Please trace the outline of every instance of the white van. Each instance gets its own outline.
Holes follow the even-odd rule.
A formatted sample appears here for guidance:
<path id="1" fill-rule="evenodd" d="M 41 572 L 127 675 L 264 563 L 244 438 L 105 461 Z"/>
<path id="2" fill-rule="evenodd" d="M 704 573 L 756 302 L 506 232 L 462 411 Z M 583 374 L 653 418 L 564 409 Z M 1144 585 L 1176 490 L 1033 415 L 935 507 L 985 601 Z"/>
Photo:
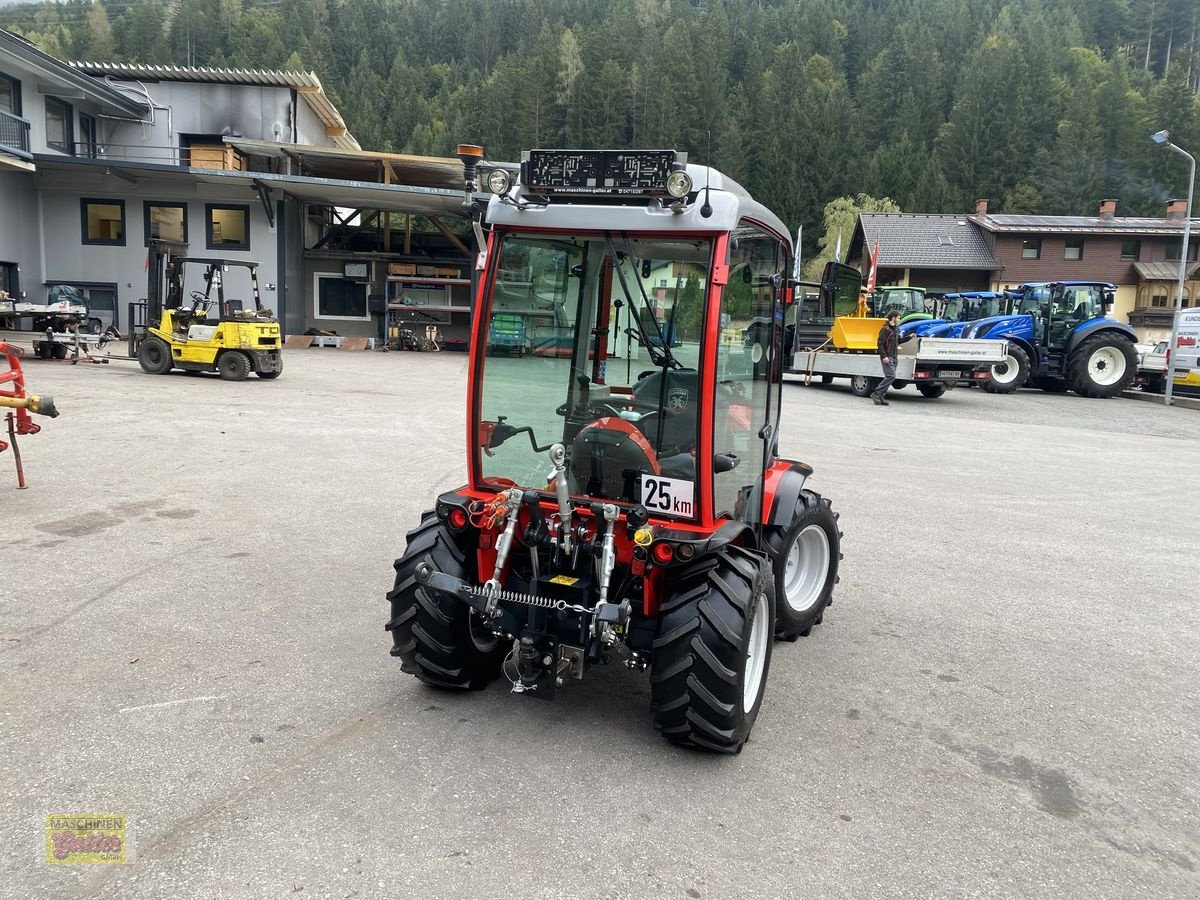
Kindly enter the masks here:
<path id="1" fill-rule="evenodd" d="M 1181 310 L 1176 346 L 1171 355 L 1174 372 L 1174 384 L 1176 388 L 1184 387 L 1200 391 L 1200 308 Z"/>

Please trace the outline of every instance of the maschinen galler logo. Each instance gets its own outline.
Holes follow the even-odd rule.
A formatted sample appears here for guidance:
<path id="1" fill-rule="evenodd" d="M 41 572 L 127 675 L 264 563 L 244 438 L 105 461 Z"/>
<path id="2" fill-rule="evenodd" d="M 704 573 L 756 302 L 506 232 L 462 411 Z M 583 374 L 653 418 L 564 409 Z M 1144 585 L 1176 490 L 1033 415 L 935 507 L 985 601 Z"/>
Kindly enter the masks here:
<path id="1" fill-rule="evenodd" d="M 46 816 L 45 839 L 45 861 L 49 864 L 124 864 L 127 860 L 126 816 L 112 815 L 52 814 Z"/>

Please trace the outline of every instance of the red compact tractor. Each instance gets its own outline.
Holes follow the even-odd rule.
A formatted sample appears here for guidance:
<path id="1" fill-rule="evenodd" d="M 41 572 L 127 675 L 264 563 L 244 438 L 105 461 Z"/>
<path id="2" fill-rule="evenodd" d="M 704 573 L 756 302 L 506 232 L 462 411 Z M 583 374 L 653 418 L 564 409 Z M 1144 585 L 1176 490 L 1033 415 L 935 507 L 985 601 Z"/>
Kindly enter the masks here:
<path id="1" fill-rule="evenodd" d="M 490 169 L 486 238 L 473 202 L 480 148 L 460 147 L 479 244 L 468 400 L 468 480 L 464 487 L 441 496 L 408 538 L 390 595 L 393 654 L 422 682 L 445 689 L 480 689 L 504 673 L 517 693 L 544 699 L 614 656 L 649 675 L 655 726 L 673 743 L 722 752 L 740 752 L 759 713 L 775 638 L 793 641 L 821 622 L 838 577 L 840 532 L 829 502 L 805 486 L 813 469 L 778 455 L 783 312 L 791 297 L 791 246 L 785 225 L 732 180 L 669 151 L 529 151 L 516 169 Z M 742 334 L 750 321 L 774 323 L 749 347 Z"/>

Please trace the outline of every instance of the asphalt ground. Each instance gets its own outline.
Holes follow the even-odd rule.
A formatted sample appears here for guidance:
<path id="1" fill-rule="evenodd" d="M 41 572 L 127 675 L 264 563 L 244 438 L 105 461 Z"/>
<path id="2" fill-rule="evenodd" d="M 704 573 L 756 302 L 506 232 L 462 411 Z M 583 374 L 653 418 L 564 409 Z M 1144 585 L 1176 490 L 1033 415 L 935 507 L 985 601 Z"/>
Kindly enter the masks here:
<path id="1" fill-rule="evenodd" d="M 612 665 L 545 704 L 511 695 L 503 680 L 482 694 L 450 695 L 422 686 L 389 657 L 385 597 L 405 535 L 437 493 L 463 481 L 465 358 L 459 354 L 289 352 L 283 378 L 230 385 L 213 377 L 146 376 L 132 363 L 91 366 L 28 362 L 30 389 L 55 395 L 63 415 L 21 442 L 30 488 L 17 491 L 9 452 L 0 460 L 0 897 L 744 898 L 1193 897 L 1200 895 L 1200 625 L 1195 582 L 1200 534 L 1200 411 L 1027 392 L 1002 398 L 963 388 L 931 402 L 906 389 L 885 408 L 853 397 L 846 387 L 785 386 L 783 450 L 816 466 L 813 482 L 842 515 L 845 557 L 835 605 L 809 639 L 775 646 L 763 710 L 745 752 L 727 759 L 673 748 L 652 729 L 646 677 Z M 129 817 L 129 864 L 55 867 L 44 862 L 46 814 L 105 813 Z"/>

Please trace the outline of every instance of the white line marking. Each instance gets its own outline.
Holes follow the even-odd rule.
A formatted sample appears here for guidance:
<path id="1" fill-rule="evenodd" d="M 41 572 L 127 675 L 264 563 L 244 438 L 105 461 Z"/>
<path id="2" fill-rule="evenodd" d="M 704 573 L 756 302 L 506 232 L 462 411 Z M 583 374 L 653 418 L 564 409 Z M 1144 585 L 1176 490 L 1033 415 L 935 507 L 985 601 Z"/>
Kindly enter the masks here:
<path id="1" fill-rule="evenodd" d="M 223 695 L 219 696 L 206 696 L 182 699 L 140 706 L 123 708 L 117 711 L 121 714 L 143 710 L 161 708 L 187 703 L 201 702 L 214 700 L 223 699 Z"/>

